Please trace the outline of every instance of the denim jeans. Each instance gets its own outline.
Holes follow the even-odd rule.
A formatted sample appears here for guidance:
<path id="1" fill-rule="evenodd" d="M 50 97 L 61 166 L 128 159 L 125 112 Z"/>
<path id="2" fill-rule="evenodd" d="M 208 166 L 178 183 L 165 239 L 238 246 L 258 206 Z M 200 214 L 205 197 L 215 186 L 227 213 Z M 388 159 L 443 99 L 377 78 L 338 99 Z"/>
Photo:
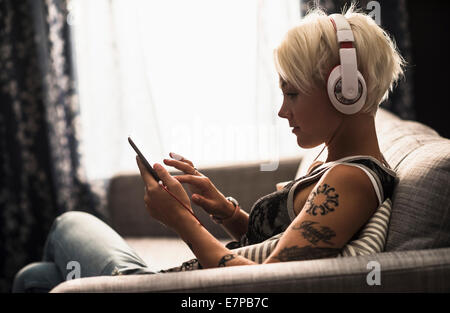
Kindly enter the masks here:
<path id="1" fill-rule="evenodd" d="M 13 292 L 48 292 L 62 282 L 68 279 L 85 277 L 130 274 L 156 274 L 156 269 L 149 268 L 144 262 L 127 244 L 122 237 L 106 224 L 91 214 L 75 211 L 71 211 L 58 216 L 53 224 L 45 244 L 42 262 L 38 262 L 27 265 L 16 274 L 13 285 Z"/>

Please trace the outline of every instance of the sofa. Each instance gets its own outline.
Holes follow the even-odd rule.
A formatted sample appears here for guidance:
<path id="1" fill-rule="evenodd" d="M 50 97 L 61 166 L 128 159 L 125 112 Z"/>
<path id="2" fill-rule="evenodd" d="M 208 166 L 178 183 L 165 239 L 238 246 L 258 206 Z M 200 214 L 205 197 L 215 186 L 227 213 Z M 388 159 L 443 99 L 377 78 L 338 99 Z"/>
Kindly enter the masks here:
<path id="1" fill-rule="evenodd" d="M 398 175 L 399 179 L 392 198 L 393 204 L 385 251 L 377 254 L 359 256 L 208 269 L 185 272 L 144 275 L 89 277 L 64 282 L 54 288 L 53 292 L 254 292 L 450 292 L 450 140 L 442 137 L 432 129 L 417 122 L 403 120 L 381 108 L 376 115 L 376 125 L 380 147 L 386 159 Z M 108 192 L 108 222 L 152 268 L 159 269 L 176 266 L 195 256 L 173 231 L 148 217 L 143 203 L 144 189 L 140 176 L 134 173 L 118 175 L 111 180 Z M 204 168 L 199 169 L 204 175 L 208 176 L 222 193 L 237 198 L 245 210 L 250 211 L 252 205 L 259 197 L 274 192 L 278 183 L 292 180 L 304 174 L 319 150 L 319 146 L 296 158 L 281 159 L 276 171 L 261 171 L 259 162 L 226 167 Z M 225 243 L 231 240 L 221 226 L 213 223 L 203 211 L 194 205 L 195 213 L 212 234 Z M 372 280 L 376 273 L 378 281 Z"/>

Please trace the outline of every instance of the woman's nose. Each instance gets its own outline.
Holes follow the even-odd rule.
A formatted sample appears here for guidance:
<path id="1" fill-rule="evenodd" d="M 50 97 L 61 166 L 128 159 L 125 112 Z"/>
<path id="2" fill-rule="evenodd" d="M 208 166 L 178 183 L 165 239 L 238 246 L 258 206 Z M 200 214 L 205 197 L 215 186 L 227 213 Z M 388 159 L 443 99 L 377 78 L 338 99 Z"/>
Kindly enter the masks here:
<path id="1" fill-rule="evenodd" d="M 286 120 L 289 116 L 289 113 L 284 104 L 284 102 L 280 109 L 278 113 L 278 116 L 282 118 L 286 118 Z"/>

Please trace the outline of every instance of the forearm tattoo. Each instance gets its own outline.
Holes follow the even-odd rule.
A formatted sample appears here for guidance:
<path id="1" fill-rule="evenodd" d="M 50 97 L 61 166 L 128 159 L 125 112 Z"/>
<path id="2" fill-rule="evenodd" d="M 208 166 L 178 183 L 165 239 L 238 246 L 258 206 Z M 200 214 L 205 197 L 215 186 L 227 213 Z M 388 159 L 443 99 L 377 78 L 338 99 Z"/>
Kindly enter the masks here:
<path id="1" fill-rule="evenodd" d="M 226 254 L 228 255 L 224 255 L 220 260 L 218 264 L 218 267 L 225 267 L 227 262 L 228 262 L 235 258 L 237 256 L 234 254 Z"/>
<path id="2" fill-rule="evenodd" d="M 325 215 L 331 212 L 335 211 L 339 204 L 338 200 L 339 196 L 336 191 L 335 188 L 331 187 L 327 184 L 323 184 L 316 189 L 318 190 L 313 190 L 308 198 L 306 203 L 308 207 L 306 213 L 316 216 L 319 209 L 321 215 Z"/>
<path id="3" fill-rule="evenodd" d="M 315 245 L 320 241 L 327 244 L 332 245 L 334 244 L 329 240 L 336 236 L 336 234 L 333 230 L 326 226 L 322 226 L 318 229 L 313 226 L 319 222 L 309 221 L 303 221 L 300 225 L 296 225 L 291 228 L 294 230 L 299 230 L 304 238 L 312 244 Z"/>
<path id="4" fill-rule="evenodd" d="M 338 255 L 341 249 L 333 248 L 319 247 L 305 246 L 303 247 L 293 246 L 291 247 L 287 247 L 282 249 L 280 253 L 273 257 L 283 262 L 289 261 L 306 260 L 319 259 L 321 258 L 334 257 Z"/>

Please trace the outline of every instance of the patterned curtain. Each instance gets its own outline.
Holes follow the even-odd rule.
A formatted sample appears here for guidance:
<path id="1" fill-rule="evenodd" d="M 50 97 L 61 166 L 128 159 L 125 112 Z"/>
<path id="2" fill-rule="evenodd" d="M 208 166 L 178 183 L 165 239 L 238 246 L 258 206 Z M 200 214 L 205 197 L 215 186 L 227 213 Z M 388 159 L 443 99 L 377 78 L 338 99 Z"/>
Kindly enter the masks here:
<path id="1" fill-rule="evenodd" d="M 104 198 L 101 190 L 94 192 L 94 188 L 86 180 L 82 170 L 81 157 L 78 151 L 79 139 L 77 135 L 79 113 L 71 55 L 66 0 L 0 0 L 0 233 L 0 292 L 10 292 L 12 279 L 19 269 L 30 262 L 40 260 L 44 243 L 52 222 L 57 215 L 70 210 L 86 211 L 100 217 Z"/>
<path id="2" fill-rule="evenodd" d="M 361 9 L 368 14 L 374 10 L 374 5 L 379 5 L 380 11 L 380 25 L 390 36 L 394 38 L 401 55 L 404 57 L 408 64 L 405 70 L 405 77 L 399 81 L 397 86 L 389 96 L 389 99 L 381 104 L 382 107 L 394 113 L 404 119 L 409 119 L 413 120 L 417 117 L 414 108 L 413 89 L 413 70 L 411 64 L 413 64 L 411 42 L 411 36 L 408 24 L 409 20 L 407 6 L 405 0 L 390 1 L 386 0 L 371 1 L 367 0 L 361 0 L 357 2 L 357 7 Z M 351 3 L 356 1 L 334 0 L 325 0 L 301 1 L 301 13 L 303 17 L 309 8 L 319 5 L 329 14 L 337 13 L 341 13 L 343 6 L 349 7 Z"/>

